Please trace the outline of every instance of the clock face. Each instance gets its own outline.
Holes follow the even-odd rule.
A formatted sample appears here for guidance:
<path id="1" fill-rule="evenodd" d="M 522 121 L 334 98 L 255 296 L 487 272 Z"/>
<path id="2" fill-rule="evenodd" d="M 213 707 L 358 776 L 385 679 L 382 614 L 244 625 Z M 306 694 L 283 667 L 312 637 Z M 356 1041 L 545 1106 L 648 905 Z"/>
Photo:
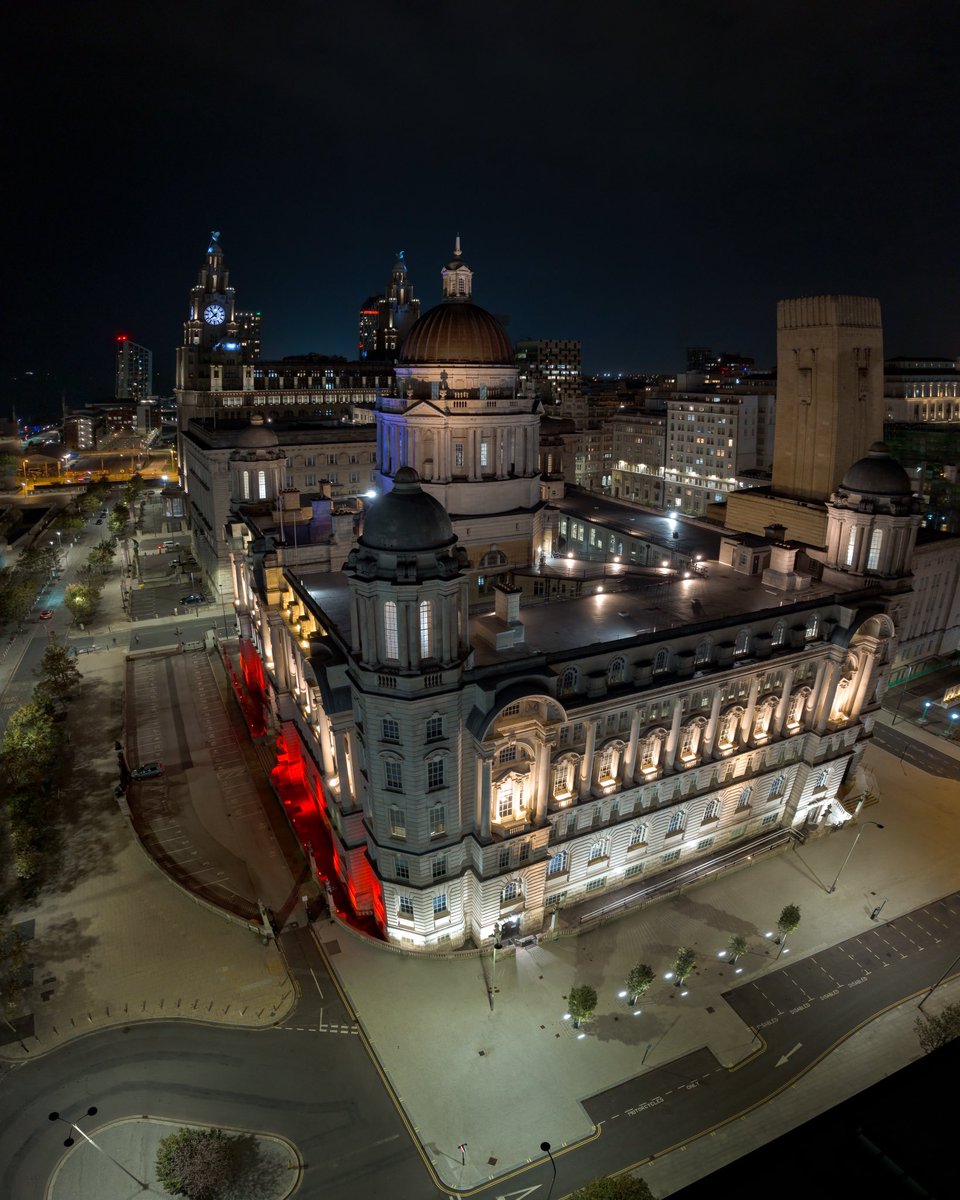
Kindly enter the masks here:
<path id="1" fill-rule="evenodd" d="M 214 303 L 207 306 L 204 311 L 204 318 L 207 323 L 214 326 L 222 324 L 225 319 L 225 311 L 222 305 Z"/>

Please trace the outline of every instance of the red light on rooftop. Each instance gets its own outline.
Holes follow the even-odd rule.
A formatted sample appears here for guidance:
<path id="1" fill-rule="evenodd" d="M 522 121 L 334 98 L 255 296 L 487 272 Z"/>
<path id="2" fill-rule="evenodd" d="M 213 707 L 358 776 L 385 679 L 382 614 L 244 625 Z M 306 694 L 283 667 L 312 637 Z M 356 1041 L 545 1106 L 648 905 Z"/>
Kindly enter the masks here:
<path id="1" fill-rule="evenodd" d="M 116 339 L 119 342 L 124 342 L 129 340 L 129 335 L 118 335 Z"/>

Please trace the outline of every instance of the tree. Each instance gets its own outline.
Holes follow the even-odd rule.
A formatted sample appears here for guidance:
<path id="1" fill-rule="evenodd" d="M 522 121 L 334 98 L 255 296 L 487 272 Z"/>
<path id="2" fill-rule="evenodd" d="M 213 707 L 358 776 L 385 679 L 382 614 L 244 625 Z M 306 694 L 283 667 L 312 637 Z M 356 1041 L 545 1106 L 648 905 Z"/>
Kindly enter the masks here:
<path id="1" fill-rule="evenodd" d="M 15 711 L 10 717 L 2 741 L 3 765 L 11 788 L 15 790 L 40 781 L 49 773 L 59 753 L 60 741 L 57 728 L 46 706 L 36 702 L 31 702 Z"/>
<path id="2" fill-rule="evenodd" d="M 567 997 L 568 1009 L 573 1020 L 574 1028 L 579 1028 L 582 1022 L 589 1021 L 595 1010 L 598 999 L 595 989 L 588 985 L 581 985 L 571 989 Z"/>
<path id="3" fill-rule="evenodd" d="M 634 1004 L 646 991 L 655 978 L 655 974 L 653 970 L 648 964 L 640 963 L 631 968 L 626 979 L 626 987 L 630 997 L 630 1003 Z"/>
<path id="4" fill-rule="evenodd" d="M 748 945 L 747 940 L 741 935 L 733 935 L 728 942 L 728 946 L 732 956 L 731 963 L 735 964 L 739 958 L 747 951 Z"/>
<path id="5" fill-rule="evenodd" d="M 34 695 L 41 702 L 45 702 L 63 699 L 78 686 L 82 678 L 74 660 L 65 644 L 61 643 L 55 632 L 50 634 L 46 649 L 39 665 L 33 672 L 38 681 Z"/>
<path id="6" fill-rule="evenodd" d="M 793 904 L 788 904 L 782 910 L 777 923 L 780 934 L 776 940 L 776 944 L 780 944 L 788 934 L 794 932 L 799 925 L 801 919 L 801 915 L 799 907 Z"/>
<path id="7" fill-rule="evenodd" d="M 679 947 L 677 957 L 674 967 L 674 974 L 677 983 L 682 986 L 686 981 L 695 966 L 697 962 L 697 957 L 694 951 L 686 947 Z"/>
<path id="8" fill-rule="evenodd" d="M 18 930 L 12 928 L 4 917 L 0 916 L 0 1008 L 8 1025 L 10 1016 L 17 1010 L 25 984 L 23 965 L 26 942 Z"/>
<path id="9" fill-rule="evenodd" d="M 614 1176 L 600 1177 L 590 1182 L 570 1195 L 569 1200 L 655 1200 L 654 1196 L 645 1181 L 627 1174 Z"/>
<path id="10" fill-rule="evenodd" d="M 71 613 L 76 622 L 81 623 L 89 621 L 96 611 L 99 603 L 99 590 L 85 582 L 72 584 L 66 588 L 64 596 L 64 604 Z"/>
<path id="11" fill-rule="evenodd" d="M 112 562 L 116 553 L 116 542 L 111 539 L 104 539 L 92 548 L 88 556 L 88 562 L 93 569 L 101 574 L 105 572 Z"/>
<path id="12" fill-rule="evenodd" d="M 960 1035 L 960 1002 L 949 1005 L 938 1015 L 923 1015 L 917 1017 L 914 1027 L 923 1051 L 928 1053 L 943 1046 Z"/>
<path id="13" fill-rule="evenodd" d="M 16 572 L 7 572 L 0 584 L 0 611 L 4 619 L 16 621 L 18 629 L 33 607 L 37 593 L 37 585 L 32 579 L 20 575 Z"/>
<path id="14" fill-rule="evenodd" d="M 156 1165 L 157 1178 L 170 1195 L 186 1197 L 190 1200 L 214 1200 L 236 1175 L 235 1141 L 219 1129 L 195 1129 L 183 1127 L 161 1139 L 157 1150 Z"/>

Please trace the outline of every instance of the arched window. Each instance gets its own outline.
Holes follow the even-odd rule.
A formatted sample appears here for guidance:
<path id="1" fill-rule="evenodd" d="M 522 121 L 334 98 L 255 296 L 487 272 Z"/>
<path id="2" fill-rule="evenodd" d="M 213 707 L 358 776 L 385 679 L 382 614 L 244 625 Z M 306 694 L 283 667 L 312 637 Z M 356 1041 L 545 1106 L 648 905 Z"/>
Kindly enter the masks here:
<path id="1" fill-rule="evenodd" d="M 626 666 L 625 661 L 621 656 L 613 660 L 609 665 L 607 671 L 607 680 L 608 686 L 614 686 L 624 682 L 626 671 Z"/>
<path id="2" fill-rule="evenodd" d="M 556 763 L 553 768 L 553 782 L 552 791 L 555 799 L 565 799 L 572 795 L 575 772 L 576 760 L 568 756 Z"/>
<path id="3" fill-rule="evenodd" d="M 718 746 L 722 749 L 732 748 L 736 742 L 739 723 L 742 716 L 742 710 L 734 709 L 723 716 L 720 725 L 718 740 Z"/>
<path id="4" fill-rule="evenodd" d="M 675 810 L 670 816 L 667 831 L 668 835 L 682 832 L 684 830 L 686 817 L 685 813 L 680 810 Z"/>
<path id="5" fill-rule="evenodd" d="M 479 566 L 486 568 L 493 568 L 507 565 L 507 557 L 505 553 L 497 549 L 492 549 L 481 557 Z"/>
<path id="6" fill-rule="evenodd" d="M 880 528 L 875 528 L 872 533 L 869 546 L 867 566 L 867 570 L 879 570 L 880 553 L 883 539 L 883 530 Z"/>
<path id="7" fill-rule="evenodd" d="M 385 654 L 387 659 L 399 659 L 397 602 L 391 600 L 384 603 L 384 622 Z"/>
<path id="8" fill-rule="evenodd" d="M 851 526 L 849 532 L 845 558 L 845 566 L 853 566 L 856 543 L 857 530 L 856 526 Z"/>
<path id="9" fill-rule="evenodd" d="M 517 775 L 510 775 L 501 781 L 497 786 L 497 817 L 501 822 L 514 820 L 522 814 L 524 807 L 523 797 L 524 791 L 524 779 Z"/>
<path id="10" fill-rule="evenodd" d="M 661 648 L 656 655 L 653 668 L 654 674 L 668 671 L 670 654 L 668 648 Z"/>
<path id="11" fill-rule="evenodd" d="M 695 757 L 698 749 L 702 723 L 696 721 L 683 726 L 680 732 L 679 747 L 679 758 L 688 759 Z"/>
<path id="12" fill-rule="evenodd" d="M 711 656 L 711 646 L 709 641 L 703 641 L 697 645 L 695 656 L 695 666 L 701 666 L 710 662 Z"/>
<path id="13" fill-rule="evenodd" d="M 714 798 L 706 805 L 703 818 L 704 823 L 718 820 L 720 815 L 720 801 Z"/>
<path id="14" fill-rule="evenodd" d="M 660 761 L 664 737 L 663 731 L 659 730 L 649 735 L 644 741 L 641 760 L 641 770 L 650 772 L 657 769 Z"/>
<path id="15" fill-rule="evenodd" d="M 737 807 L 738 810 L 746 809 L 750 807 L 750 801 L 752 793 L 752 786 L 747 786 L 742 789 L 738 798 Z"/>
<path id="16" fill-rule="evenodd" d="M 588 862 L 593 862 L 607 857 L 606 839 L 599 839 L 591 845 L 589 853 Z"/>
<path id="17" fill-rule="evenodd" d="M 548 864 L 547 873 L 548 877 L 566 873 L 568 860 L 568 854 L 566 850 L 562 850 L 552 856 Z"/>
<path id="18" fill-rule="evenodd" d="M 644 824 L 639 824 L 632 829 L 628 849 L 634 849 L 647 844 L 647 826 Z"/>
<path id="19" fill-rule="evenodd" d="M 599 756 L 598 779 L 603 784 L 614 782 L 617 776 L 620 758 L 621 742 L 604 747 Z"/>
<path id="20" fill-rule="evenodd" d="M 784 645 L 786 630 L 785 622 L 781 621 L 776 624 L 772 634 L 771 643 L 774 647 Z"/>
<path id="21" fill-rule="evenodd" d="M 734 655 L 741 656 L 745 655 L 749 652 L 751 639 L 750 630 L 744 629 L 738 633 L 734 648 Z"/>
<path id="22" fill-rule="evenodd" d="M 758 706 L 755 715 L 753 737 L 763 737 L 769 734 L 777 702 L 775 698 L 771 697 Z"/>
<path id="23" fill-rule="evenodd" d="M 501 903 L 507 903 L 514 902 L 521 898 L 520 884 L 516 881 L 509 881 L 503 888 L 501 894 Z"/>
<path id="24" fill-rule="evenodd" d="M 777 798 L 783 795 L 786 787 L 786 780 L 784 775 L 778 775 L 772 782 L 767 798 Z"/>
<path id="25" fill-rule="evenodd" d="M 419 626 L 420 654 L 421 658 L 431 658 L 433 653 L 432 603 L 428 600 L 422 600 L 419 605 Z"/>
<path id="26" fill-rule="evenodd" d="M 564 671 L 561 677 L 559 690 L 562 695 L 567 695 L 573 692 L 576 688 L 578 676 L 577 668 L 571 667 Z"/>
<path id="27" fill-rule="evenodd" d="M 812 613 L 808 618 L 805 629 L 805 641 L 816 640 L 820 634 L 820 616 L 816 613 Z"/>
<path id="28" fill-rule="evenodd" d="M 263 470 L 258 470 L 258 498 L 262 500 L 267 498 L 266 477 L 266 472 Z"/>
<path id="29" fill-rule="evenodd" d="M 246 469 L 242 471 L 242 495 L 244 500 L 250 500 L 250 472 Z"/>

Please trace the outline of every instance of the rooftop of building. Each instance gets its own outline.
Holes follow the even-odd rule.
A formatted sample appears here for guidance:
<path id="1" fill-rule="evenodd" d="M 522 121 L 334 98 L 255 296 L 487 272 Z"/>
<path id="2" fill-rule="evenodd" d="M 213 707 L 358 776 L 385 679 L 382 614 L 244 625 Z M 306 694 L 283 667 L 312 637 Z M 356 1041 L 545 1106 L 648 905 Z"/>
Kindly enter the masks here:
<path id="1" fill-rule="evenodd" d="M 568 487 L 565 497 L 550 502 L 552 507 L 573 518 L 601 526 L 611 531 L 674 550 L 694 560 L 699 555 L 706 560 L 718 558 L 721 538 L 730 532 L 685 516 L 662 515 L 575 487 Z"/>
<path id="2" fill-rule="evenodd" d="M 344 444 L 357 442 L 375 443 L 376 431 L 374 424 L 347 424 L 331 420 L 292 420 L 275 418 L 259 427 L 260 431 L 272 434 L 269 445 L 294 446 Z M 227 420 L 197 417 L 189 422 L 183 435 L 210 449 L 225 449 L 242 448 L 250 445 L 249 431 L 258 428 L 245 420 Z"/>

